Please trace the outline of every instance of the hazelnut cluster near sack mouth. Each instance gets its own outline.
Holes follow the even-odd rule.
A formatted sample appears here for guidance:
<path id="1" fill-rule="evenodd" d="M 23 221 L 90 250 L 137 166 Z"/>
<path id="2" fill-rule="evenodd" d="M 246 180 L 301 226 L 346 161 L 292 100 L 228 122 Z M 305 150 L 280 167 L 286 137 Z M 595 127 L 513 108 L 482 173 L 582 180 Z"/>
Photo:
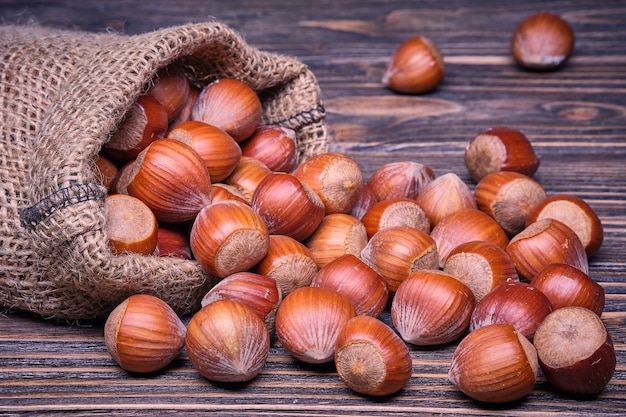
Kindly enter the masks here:
<path id="1" fill-rule="evenodd" d="M 145 234 L 154 233 L 154 251 L 146 250 L 136 227 L 126 243 L 117 245 L 119 222 L 110 221 L 111 250 L 122 252 L 139 246 L 145 255 L 183 256 L 196 261 L 219 281 L 202 299 L 202 305 L 185 326 L 166 304 L 151 296 L 131 296 L 112 313 L 105 326 L 105 343 L 115 362 L 130 372 L 152 372 L 166 367 L 185 347 L 192 365 L 207 379 L 220 382 L 251 381 L 263 371 L 272 344 L 276 343 L 297 360 L 312 365 L 334 363 L 338 376 L 352 391 L 370 396 L 391 396 L 408 385 L 412 374 L 411 347 L 442 346 L 457 342 L 448 373 L 449 382 L 470 398 L 484 403 L 506 403 L 524 398 L 534 389 L 540 371 L 554 388 L 569 395 L 601 392 L 616 369 L 614 344 L 600 317 L 604 309 L 604 290 L 589 276 L 589 259 L 600 247 L 604 236 L 600 219 L 587 203 L 574 195 L 550 195 L 534 177 L 541 162 L 526 134 L 507 126 L 493 126 L 469 140 L 463 156 L 468 175 L 476 182 L 474 191 L 454 172 L 437 175 L 428 165 L 412 161 L 397 161 L 380 166 L 366 179 L 354 158 L 332 151 L 315 155 L 297 164 L 295 134 L 282 126 L 260 126 L 260 102 L 252 90 L 241 82 L 224 78 L 199 89 L 180 87 L 186 100 L 171 100 L 172 91 L 160 98 L 169 129 L 155 134 L 144 106 L 137 110 L 142 140 L 116 140 L 117 148 L 108 155 L 119 154 L 121 141 L 129 152 L 114 184 L 107 205 L 112 217 L 116 208 L 112 196 L 127 196 L 143 203 L 155 217 Z M 399 93 L 416 94 L 432 91 L 443 79 L 443 60 L 434 43 L 420 36 L 401 45 L 384 73 L 383 84 Z M 549 69 L 562 65 L 572 52 L 564 40 L 561 60 L 553 50 L 536 50 L 534 32 L 562 22 L 543 15 L 524 22 L 514 34 L 514 58 L 529 68 Z M 133 314 L 153 315 L 156 330 L 150 331 Z M 392 319 L 389 325 L 379 319 L 386 307 Z M 174 239 L 164 231 L 179 230 L 182 238 Z M 126 218 L 143 210 L 126 208 Z M 152 349 L 141 351 L 147 339 Z"/>

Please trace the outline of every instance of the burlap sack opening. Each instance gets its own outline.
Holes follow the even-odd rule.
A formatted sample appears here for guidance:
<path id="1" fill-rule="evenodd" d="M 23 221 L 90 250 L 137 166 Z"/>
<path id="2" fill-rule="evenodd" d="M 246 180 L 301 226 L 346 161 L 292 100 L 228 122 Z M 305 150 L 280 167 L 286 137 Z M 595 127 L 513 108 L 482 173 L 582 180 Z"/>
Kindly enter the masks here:
<path id="1" fill-rule="evenodd" d="M 0 63 L 0 107 L 2 134 L 0 144 L 0 304 L 6 309 L 24 310 L 43 316 L 72 321 L 102 319 L 122 300 L 133 293 L 148 293 L 161 297 L 181 315 L 194 311 L 214 281 L 195 261 L 134 255 L 112 255 L 108 248 L 105 230 L 104 205 L 105 189 L 98 184 L 94 168 L 94 158 L 121 121 L 135 99 L 144 92 L 158 70 L 173 63 L 187 66 L 204 85 L 217 77 L 236 77 L 251 86 L 262 98 L 264 109 L 263 123 L 277 123 L 296 129 L 301 159 L 328 150 L 327 137 L 320 91 L 314 76 L 307 67 L 295 58 L 264 52 L 249 46 L 236 32 L 221 23 L 210 22 L 173 27 L 133 36 L 107 33 L 97 34 L 36 27 L 8 26 L 0 28 L 2 59 Z"/>

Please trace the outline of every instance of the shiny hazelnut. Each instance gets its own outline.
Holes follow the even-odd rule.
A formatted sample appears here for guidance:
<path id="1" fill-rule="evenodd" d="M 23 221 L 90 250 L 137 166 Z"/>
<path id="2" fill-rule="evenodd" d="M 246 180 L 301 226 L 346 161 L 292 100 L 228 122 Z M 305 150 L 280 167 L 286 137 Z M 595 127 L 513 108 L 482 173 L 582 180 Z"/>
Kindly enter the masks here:
<path id="1" fill-rule="evenodd" d="M 367 233 L 364 225 L 359 220 L 348 214 L 339 213 L 325 215 L 314 233 L 303 243 L 309 248 L 311 255 L 317 264 L 318 268 L 322 268 L 330 262 L 345 254 L 351 254 L 359 256 L 362 250 L 366 245 L 368 241 Z"/>
<path id="2" fill-rule="evenodd" d="M 412 373 L 412 358 L 406 345 L 388 325 L 378 319 L 367 316 L 356 316 L 349 320 L 342 329 L 337 338 L 335 356 L 335 365 L 339 376 L 346 385 L 355 392 L 372 396 L 385 396 L 390 395 L 402 389 L 409 383 Z"/>
<path id="3" fill-rule="evenodd" d="M 550 300 L 539 290 L 530 284 L 522 282 L 507 282 L 496 287 L 482 298 L 476 305 L 471 317 L 470 326 L 470 332 L 490 324 L 512 324 L 519 333 L 531 340 L 538 326 L 553 309 Z"/>
<path id="4" fill-rule="evenodd" d="M 518 130 L 507 126 L 497 126 L 486 130 L 474 137 L 466 147 L 464 156 L 466 168 L 471 177 L 477 182 L 488 174 L 501 171 L 514 171 L 532 177 L 540 166 L 540 161 L 531 143 L 525 134 Z"/>
<path id="5" fill-rule="evenodd" d="M 239 302 L 245 305 L 258 314 L 260 318 L 264 321 L 270 335 L 273 335 L 275 328 L 275 319 L 278 306 L 282 300 L 282 296 L 280 288 L 275 280 L 270 277 L 247 271 L 237 272 L 225 277 L 215 284 L 204 296 L 201 301 L 202 307 L 219 300 L 231 300 Z"/>
<path id="6" fill-rule="evenodd" d="M 554 309 L 570 306 L 576 306 L 588 308 L 600 316 L 604 310 L 605 300 L 605 292 L 602 286 L 582 271 L 570 265 L 555 263 L 548 265 L 539 271 L 531 281 L 530 284 L 540 290 L 551 302 Z"/>
<path id="7" fill-rule="evenodd" d="M 578 236 L 583 244 L 588 257 L 593 256 L 600 248 L 603 242 L 604 236 L 603 226 L 601 220 L 591 206 L 582 199 L 574 195 L 562 194 L 556 194 L 546 198 L 529 211 L 526 223 L 527 226 L 536 221 L 545 218 L 552 218 L 560 221 L 571 228 Z"/>
<path id="8" fill-rule="evenodd" d="M 399 285 L 391 304 L 391 314 L 393 323 L 403 340 L 411 344 L 424 346 L 445 344 L 459 339 L 468 329 L 471 315 L 475 305 L 474 295 L 467 286 L 447 273 L 437 270 L 418 270 L 411 274 Z"/>
<path id="9" fill-rule="evenodd" d="M 611 379 L 615 371 L 617 362 L 615 350 L 611 337 L 604 324 L 597 314 L 586 308 L 574 306 L 558 308 L 547 316 L 536 331 L 534 342 L 538 356 L 540 366 L 549 384 L 561 392 L 573 394 L 596 394 L 603 390 Z"/>
<path id="10" fill-rule="evenodd" d="M 109 247 L 113 253 L 119 254 L 127 252 L 139 253 L 146 255 L 152 254 L 156 250 L 158 229 L 157 220 L 150 208 L 137 198 L 123 194 L 114 194 L 106 197 L 105 203 L 106 225 Z"/>
<path id="11" fill-rule="evenodd" d="M 371 175 L 367 183 L 378 201 L 394 198 L 404 198 L 415 199 L 424 186 L 434 179 L 435 175 L 430 167 L 421 163 L 410 161 L 400 161 L 385 164 L 377 168 Z"/>
<path id="12" fill-rule="evenodd" d="M 463 243 L 474 241 L 486 241 L 494 244 L 504 249 L 507 247 L 509 240 L 505 232 L 492 217 L 477 209 L 463 209 L 445 216 L 432 230 L 430 235 L 436 243 L 439 256 L 439 266 L 443 267 L 451 251 L 458 246 Z"/>
<path id="13" fill-rule="evenodd" d="M 296 134 L 294 130 L 289 128 L 277 125 L 265 125 L 259 127 L 250 138 L 241 144 L 242 155 L 255 158 L 264 163 L 271 171 L 288 172 L 292 172 L 296 166 L 298 159 L 298 154 Z"/>
<path id="14" fill-rule="evenodd" d="M 167 133 L 167 138 L 178 140 L 190 146 L 199 154 L 206 164 L 212 182 L 220 182 L 226 179 L 232 172 L 238 164 L 242 154 L 239 144 L 228 134 L 224 131 L 218 128 L 199 121 L 190 121 L 179 124 Z"/>
<path id="15" fill-rule="evenodd" d="M 232 300 L 219 300 L 208 304 L 193 315 L 189 322 L 185 342 L 186 351 L 194 368 L 207 379 L 220 382 L 242 382 L 251 380 L 259 374 L 265 365 L 269 354 L 270 338 L 263 321 L 259 315 L 243 304 Z"/>
<path id="16" fill-rule="evenodd" d="M 487 403 L 505 403 L 521 399 L 531 392 L 536 384 L 537 374 L 539 368 L 536 349 L 528 339 L 515 330 L 512 325 L 504 324 L 493 324 L 474 331 L 461 340 L 454 352 L 447 378 L 465 394 L 472 399 Z"/>
<path id="17" fill-rule="evenodd" d="M 361 220 L 365 213 L 378 201 L 376 197 L 367 183 L 364 183 L 358 197 L 355 205 L 349 214 L 360 220 Z"/>
<path id="18" fill-rule="evenodd" d="M 250 137 L 260 125 L 262 114 L 262 104 L 256 92 L 243 82 L 228 77 L 216 80 L 204 87 L 197 98 L 192 110 L 192 120 L 201 121 L 219 128 L 231 135 L 236 141 L 240 142 Z"/>
<path id="19" fill-rule="evenodd" d="M 314 276 L 310 285 L 314 287 L 320 287 L 332 289 L 341 293 L 351 301 L 357 315 L 368 315 L 376 318 L 383 312 L 389 297 L 387 284 L 383 277 L 366 264 L 358 257 L 352 254 L 346 254 L 326 264 Z"/>
<path id="20" fill-rule="evenodd" d="M 318 267 L 309 249 L 302 243 L 288 236 L 282 235 L 270 235 L 269 240 L 269 246 L 266 256 L 254 267 L 254 271 L 260 274 L 269 276 L 275 280 L 279 286 L 283 297 L 298 288 L 310 285 L 313 278 L 318 271 Z"/>
<path id="21" fill-rule="evenodd" d="M 333 152 L 326 152 L 309 157 L 304 161 L 293 171 L 293 175 L 315 192 L 321 199 L 325 207 L 325 214 L 342 213 L 349 213 L 355 205 L 358 198 L 364 181 L 362 172 L 357 162 L 352 158 L 344 154 Z"/>
<path id="22" fill-rule="evenodd" d="M 501 284 L 508 282 L 518 282 L 519 278 L 514 264 L 505 250 L 493 243 L 482 241 L 471 241 L 459 245 L 451 251 L 443 266 L 443 271 L 453 276 L 469 287 L 478 302 L 489 292 Z"/>
<path id="23" fill-rule="evenodd" d="M 589 270 L 588 261 L 583 245 L 574 231 L 563 223 L 557 220 L 547 218 L 534 222 L 511 239 L 506 250 L 515 265 L 521 280 L 531 281 L 540 270 L 552 263 L 564 263 L 575 267 L 587 274 Z"/>
<path id="24" fill-rule="evenodd" d="M 193 258 L 191 251 L 189 240 L 189 236 L 187 228 L 179 227 L 170 224 L 166 225 L 162 224 L 158 226 L 157 233 L 157 244 L 154 253 L 156 256 L 167 257 L 175 257 L 189 260 Z"/>
<path id="25" fill-rule="evenodd" d="M 241 191 L 236 187 L 228 184 L 222 183 L 213 183 L 211 187 L 211 202 L 214 203 L 221 201 L 228 200 L 233 200 L 241 202 L 249 205 L 249 201 Z"/>
<path id="26" fill-rule="evenodd" d="M 226 184 L 236 188 L 246 200 L 249 204 L 253 194 L 259 184 L 268 174 L 272 172 L 264 163 L 254 158 L 245 156 L 242 155 L 238 163 L 228 177 L 224 181 Z"/>
<path id="27" fill-rule="evenodd" d="M 394 293 L 403 280 L 418 269 L 437 269 L 439 260 L 436 243 L 426 232 L 410 227 L 395 227 L 382 230 L 373 235 L 361 253 L 361 259 L 369 266 L 380 274 L 386 280 L 390 294 Z"/>
<path id="28" fill-rule="evenodd" d="M 392 199 L 388 199 L 375 203 L 364 215 L 361 221 L 365 228 L 369 239 L 377 232 L 387 228 L 403 226 L 412 227 L 422 231 L 426 233 L 430 233 L 430 222 L 429 217 L 425 210 L 414 200 L 406 198 L 396 198 Z"/>
<path id="29" fill-rule="evenodd" d="M 317 364 L 331 362 L 334 358 L 335 348 L 338 335 L 349 319 L 355 316 L 355 310 L 348 298 L 337 291 L 325 288 L 315 287 L 301 287 L 288 294 L 279 305 L 276 318 L 276 336 L 285 350 L 297 359 L 307 363 Z"/>
<path id="30" fill-rule="evenodd" d="M 195 259 L 199 262 L 206 271 L 217 277 L 222 278 L 237 272 L 249 270 L 267 254 L 269 242 L 269 235 L 268 230 L 262 218 L 246 204 L 233 200 L 214 203 L 204 207 L 198 214 L 193 224 L 190 234 L 190 246 Z"/>
<path id="31" fill-rule="evenodd" d="M 529 212 L 546 197 L 546 193 L 542 185 L 533 179 L 521 173 L 510 171 L 502 171 L 489 174 L 482 178 L 475 187 L 475 197 L 479 209 L 492 217 L 509 236 L 514 236 L 525 228 Z"/>
<path id="32" fill-rule="evenodd" d="M 440 52 L 434 43 L 428 38 L 421 36 L 416 36 L 405 41 L 395 50 L 384 72 L 382 79 L 383 84 L 393 90 L 400 93 L 415 94 L 424 93 L 432 90 L 438 86 L 443 80 L 444 76 L 444 63 Z"/>
<path id="33" fill-rule="evenodd" d="M 167 114 L 168 122 L 173 122 L 181 112 L 188 99 L 190 91 L 190 85 L 185 73 L 181 68 L 175 67 L 165 67 L 158 71 L 146 93 L 156 99 L 164 108 Z"/>
<path id="34" fill-rule="evenodd" d="M 139 96 L 131 106 L 116 130 L 108 141 L 103 146 L 104 152 L 115 160 L 124 163 L 136 158 L 140 152 L 156 139 L 163 138 L 167 131 L 168 125 L 167 115 L 166 111 L 160 103 L 152 97 L 147 95 Z"/>
<path id="35" fill-rule="evenodd" d="M 511 41 L 511 51 L 517 63 L 526 68 L 537 70 L 550 70 L 562 66 L 569 58 L 573 51 L 575 42 L 575 35 L 573 30 L 567 22 L 559 16 L 551 13 L 541 12 L 526 17 L 514 31 Z"/>
<path id="36" fill-rule="evenodd" d="M 129 372 L 147 373 L 162 369 L 173 361 L 184 346 L 186 329 L 182 321 L 168 304 L 155 296 L 142 294 L 137 294 L 129 297 L 117 306 L 109 315 L 104 326 L 104 339 L 107 350 L 118 365 Z"/>
<path id="37" fill-rule="evenodd" d="M 416 201 L 428 216 L 431 228 L 447 215 L 463 209 L 470 208 L 477 209 L 477 204 L 473 194 L 468 185 L 463 182 L 459 176 L 453 173 L 446 173 L 436 178 L 429 183 L 425 185 L 418 195 Z"/>
<path id="38" fill-rule="evenodd" d="M 276 172 L 270 172 L 257 186 L 252 196 L 251 203 L 252 208 L 260 215 L 267 225 L 270 234 L 281 234 L 289 236 L 299 241 L 303 241 L 313 234 L 322 221 L 325 211 L 325 207 L 319 196 L 311 189 L 294 175 L 290 173 Z"/>
<path id="39" fill-rule="evenodd" d="M 143 201 L 152 210 L 159 221 L 168 222 L 179 222 L 192 220 L 202 208 L 210 203 L 210 192 L 211 184 L 209 174 L 205 163 L 195 150 L 182 142 L 170 139 L 157 139 L 142 151 L 130 168 L 129 181 L 126 188 L 129 194 Z"/>

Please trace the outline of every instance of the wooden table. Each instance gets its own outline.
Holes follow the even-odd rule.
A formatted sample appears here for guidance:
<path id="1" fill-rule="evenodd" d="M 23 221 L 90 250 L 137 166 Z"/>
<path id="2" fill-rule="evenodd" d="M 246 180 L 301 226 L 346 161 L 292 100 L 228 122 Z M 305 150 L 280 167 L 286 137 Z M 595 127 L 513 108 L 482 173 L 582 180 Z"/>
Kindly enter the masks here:
<path id="1" fill-rule="evenodd" d="M 614 340 L 618 362 L 613 379 L 600 396 L 582 399 L 554 392 L 540 374 L 535 390 L 520 402 L 498 406 L 480 404 L 465 397 L 447 381 L 446 375 L 455 345 L 427 349 L 411 347 L 415 370 L 409 386 L 391 398 L 373 399 L 357 395 L 344 386 L 331 366 L 313 367 L 295 361 L 279 346 L 273 346 L 265 371 L 249 384 L 228 387 L 206 381 L 193 369 L 185 353 L 163 372 L 148 376 L 129 375 L 114 364 L 104 347 L 102 325 L 56 325 L 22 313 L 10 312 L 0 317 L 0 415 L 197 415 L 205 413 L 220 415 L 326 415 L 509 415 L 513 416 L 622 415 L 626 413 L 626 112 L 626 6 L 622 0 L 514 1 L 310 1 L 273 0 L 255 1 L 123 1 L 39 2 L 25 0 L 0 2 L 0 16 L 3 22 L 24 23 L 34 21 L 44 25 L 100 31 L 110 28 L 132 34 L 178 24 L 214 18 L 231 25 L 256 47 L 296 56 L 312 68 L 321 86 L 333 139 L 332 148 L 356 158 L 367 177 L 382 163 L 410 159 L 430 165 L 438 175 L 454 171 L 473 187 L 463 163 L 464 147 L 475 134 L 494 125 L 508 125 L 525 131 L 543 160 L 536 177 L 549 193 L 572 193 L 585 199 L 599 213 L 605 229 L 605 244 L 590 263 L 590 273 L 606 290 L 606 307 L 603 319 Z M 509 50 L 510 34 L 523 17 L 542 9 L 563 15 L 571 24 L 577 35 L 575 54 L 565 68 L 551 73 L 528 73 L 513 64 Z M 382 87 L 380 77 L 391 53 L 400 42 L 418 33 L 435 40 L 446 59 L 446 80 L 436 92 L 419 96 L 400 96 Z"/>

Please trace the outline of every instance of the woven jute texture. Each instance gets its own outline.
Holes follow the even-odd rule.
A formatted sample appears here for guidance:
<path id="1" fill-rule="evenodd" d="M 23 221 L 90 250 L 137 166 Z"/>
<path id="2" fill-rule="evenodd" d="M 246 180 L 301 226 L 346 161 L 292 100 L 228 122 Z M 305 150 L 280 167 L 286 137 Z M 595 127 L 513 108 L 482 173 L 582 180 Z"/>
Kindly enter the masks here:
<path id="1" fill-rule="evenodd" d="M 1 118 L 0 161 L 0 305 L 5 309 L 25 310 L 44 317 L 73 321 L 101 319 L 130 294 L 145 293 L 159 296 L 181 314 L 192 312 L 198 307 L 201 298 L 215 282 L 195 261 L 139 255 L 113 255 L 108 248 L 104 206 L 105 190 L 97 180 L 94 161 L 102 146 L 116 129 L 137 97 L 146 91 L 157 71 L 170 65 L 182 65 L 191 71 L 200 86 L 220 77 L 236 78 L 251 86 L 261 97 L 264 109 L 263 122 L 280 124 L 296 130 L 301 160 L 327 150 L 328 142 L 319 86 L 310 70 L 295 58 L 262 51 L 252 47 L 234 30 L 216 21 L 172 27 L 132 36 L 112 33 L 89 33 L 29 26 L 0 26 L 0 112 Z"/>

